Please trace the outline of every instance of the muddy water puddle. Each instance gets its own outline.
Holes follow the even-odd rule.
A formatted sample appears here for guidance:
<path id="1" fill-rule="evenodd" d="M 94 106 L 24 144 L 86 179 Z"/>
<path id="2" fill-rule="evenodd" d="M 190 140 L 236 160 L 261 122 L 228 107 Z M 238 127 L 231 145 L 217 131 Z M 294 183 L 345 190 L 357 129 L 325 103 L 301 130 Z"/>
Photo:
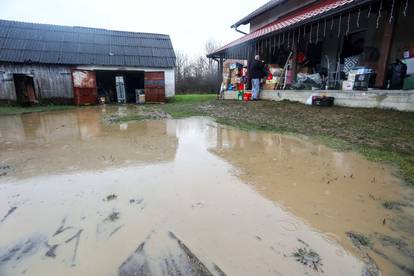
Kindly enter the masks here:
<path id="1" fill-rule="evenodd" d="M 413 270 L 413 224 L 412 191 L 401 184 L 391 167 L 367 161 L 356 154 L 335 152 L 308 139 L 258 132 L 245 132 L 221 126 L 206 118 L 149 121 L 107 124 L 102 119 L 105 114 L 114 115 L 125 112 L 125 108 L 109 107 L 0 117 L 0 275 L 322 275 L 369 275 L 379 269 L 386 275 L 410 275 Z"/>

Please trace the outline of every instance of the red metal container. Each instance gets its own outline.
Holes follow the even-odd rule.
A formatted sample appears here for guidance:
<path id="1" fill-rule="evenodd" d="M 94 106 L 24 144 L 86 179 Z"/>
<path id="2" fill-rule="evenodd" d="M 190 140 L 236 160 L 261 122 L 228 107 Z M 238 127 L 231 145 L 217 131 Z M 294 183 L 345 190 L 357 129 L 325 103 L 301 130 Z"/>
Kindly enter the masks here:
<path id="1" fill-rule="evenodd" d="M 248 93 L 246 91 L 243 96 L 243 100 L 247 102 L 250 101 L 251 101 L 252 97 L 252 93 Z"/>
<path id="2" fill-rule="evenodd" d="M 145 96 L 146 102 L 165 102 L 165 79 L 164 72 L 145 72 Z"/>

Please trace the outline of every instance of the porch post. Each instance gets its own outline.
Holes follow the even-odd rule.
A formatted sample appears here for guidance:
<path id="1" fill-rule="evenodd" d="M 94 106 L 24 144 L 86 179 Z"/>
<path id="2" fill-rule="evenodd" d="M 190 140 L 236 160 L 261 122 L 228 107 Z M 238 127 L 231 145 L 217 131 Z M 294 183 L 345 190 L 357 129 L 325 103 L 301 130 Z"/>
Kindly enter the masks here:
<path id="1" fill-rule="evenodd" d="M 293 82 L 294 84 L 296 79 L 297 73 L 297 41 L 294 39 L 292 46 L 292 54 L 293 52 L 292 59 L 292 68 L 293 78 Z"/>
<path id="2" fill-rule="evenodd" d="M 380 49 L 381 53 L 380 57 L 378 61 L 377 69 L 377 73 L 375 87 L 381 88 L 385 86 L 385 82 L 387 73 L 387 69 L 392 42 L 394 34 L 395 26 L 399 9 L 399 5 L 396 4 L 393 15 L 394 19 L 390 24 L 387 19 L 384 24 L 384 30 L 381 43 L 381 47 Z M 390 17 L 389 13 L 386 18 Z"/>
<path id="3" fill-rule="evenodd" d="M 218 61 L 219 65 L 218 63 L 218 79 L 221 80 L 223 75 L 223 56 L 224 55 L 220 54 L 220 57 Z"/>

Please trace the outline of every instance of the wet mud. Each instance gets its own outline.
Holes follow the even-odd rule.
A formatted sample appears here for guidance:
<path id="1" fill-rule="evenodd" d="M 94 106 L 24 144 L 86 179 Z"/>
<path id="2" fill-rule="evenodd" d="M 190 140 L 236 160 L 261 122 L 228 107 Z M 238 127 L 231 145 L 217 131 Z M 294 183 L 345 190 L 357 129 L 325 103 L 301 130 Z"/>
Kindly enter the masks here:
<path id="1" fill-rule="evenodd" d="M 284 275 L 380 275 L 410 275 L 413 271 L 413 224 L 412 190 L 404 186 L 394 168 L 382 164 L 369 162 L 356 154 L 335 152 L 305 137 L 300 138 L 260 132 L 245 132 L 221 126 L 206 118 L 147 120 L 129 123 L 113 119 L 129 113 L 126 107 L 100 107 L 59 112 L 0 117 L 0 173 L 8 172 L 0 177 L 0 275 Z"/>
<path id="2" fill-rule="evenodd" d="M 151 255 L 147 253 L 155 248 L 148 248 L 154 245 L 150 242 L 155 233 L 147 238 L 146 241 L 142 242 L 135 251 L 119 268 L 119 276 L 146 275 L 187 275 L 214 276 L 212 275 L 224 276 L 226 275 L 217 265 L 213 264 L 209 265 L 214 269 L 211 272 L 184 243 L 171 232 L 169 232 L 167 237 L 157 237 L 157 239 L 163 240 L 163 248 L 168 250 L 164 255 L 158 256 L 158 260 L 155 262 L 150 257 Z"/>

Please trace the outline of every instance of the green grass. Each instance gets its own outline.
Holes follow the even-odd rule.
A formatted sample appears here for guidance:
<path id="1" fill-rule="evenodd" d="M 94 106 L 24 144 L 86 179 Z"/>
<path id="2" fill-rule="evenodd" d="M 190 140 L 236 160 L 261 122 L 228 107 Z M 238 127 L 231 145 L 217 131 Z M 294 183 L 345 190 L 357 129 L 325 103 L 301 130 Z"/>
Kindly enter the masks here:
<path id="1" fill-rule="evenodd" d="M 69 109 L 76 108 L 76 106 L 68 105 L 46 105 L 44 106 L 40 105 L 38 106 L 29 107 L 11 106 L 0 106 L 0 115 L 12 115 L 28 113 L 40 112 L 44 112 L 60 110 L 65 110 Z"/>
<path id="2" fill-rule="evenodd" d="M 217 98 L 217 94 L 184 94 L 180 95 L 176 95 L 173 101 L 173 102 L 182 103 L 187 103 L 200 102 L 212 100 Z"/>

